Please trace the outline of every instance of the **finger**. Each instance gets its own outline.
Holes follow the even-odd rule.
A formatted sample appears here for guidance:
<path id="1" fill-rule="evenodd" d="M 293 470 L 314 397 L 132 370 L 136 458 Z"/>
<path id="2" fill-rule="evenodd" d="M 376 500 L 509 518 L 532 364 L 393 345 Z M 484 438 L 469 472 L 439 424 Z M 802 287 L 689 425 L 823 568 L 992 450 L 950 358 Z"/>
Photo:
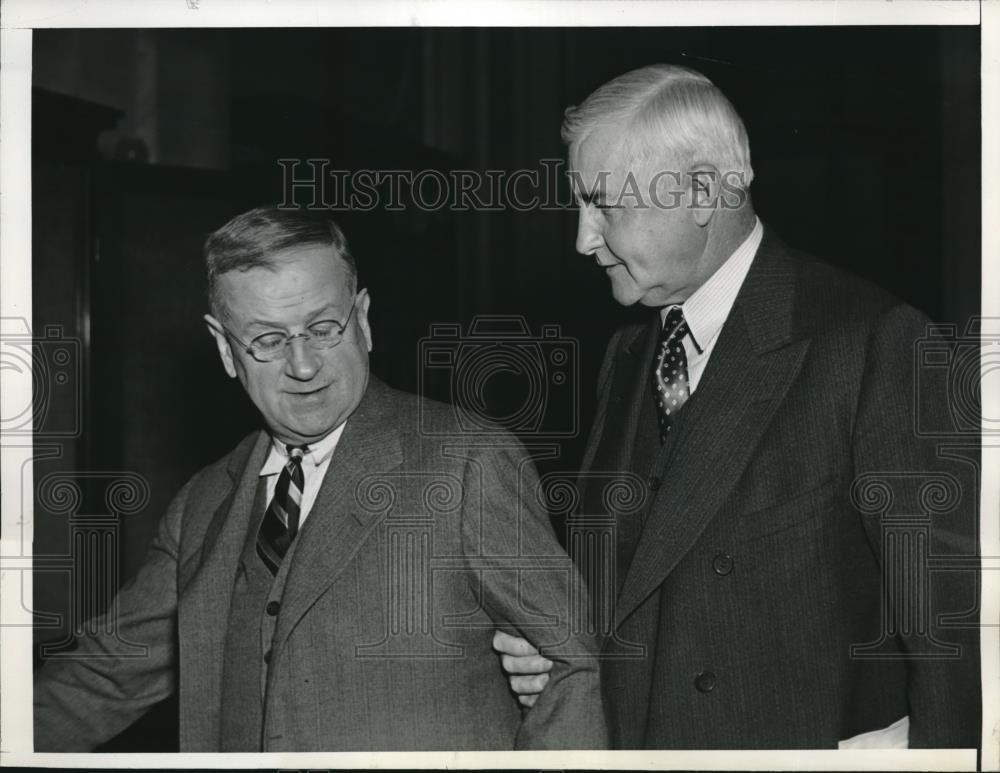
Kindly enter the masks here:
<path id="1" fill-rule="evenodd" d="M 539 695 L 519 695 L 518 698 L 519 702 L 524 706 L 528 707 L 532 707 L 537 701 Z"/>
<path id="2" fill-rule="evenodd" d="M 510 677 L 510 682 L 511 688 L 517 695 L 536 695 L 542 692 L 549 679 L 549 674 L 541 674 L 532 676 L 516 676 Z"/>
<path id="3" fill-rule="evenodd" d="M 497 651 L 502 654 L 514 656 L 537 655 L 539 651 L 523 638 L 512 636 L 500 630 L 496 630 L 494 635 L 493 642 L 493 648 Z"/>
<path id="4" fill-rule="evenodd" d="M 501 655 L 501 661 L 504 671 L 509 675 L 519 674 L 536 675 L 545 674 L 551 670 L 553 666 L 553 662 L 539 655 L 527 655 L 518 657 L 514 657 L 507 655 Z"/>

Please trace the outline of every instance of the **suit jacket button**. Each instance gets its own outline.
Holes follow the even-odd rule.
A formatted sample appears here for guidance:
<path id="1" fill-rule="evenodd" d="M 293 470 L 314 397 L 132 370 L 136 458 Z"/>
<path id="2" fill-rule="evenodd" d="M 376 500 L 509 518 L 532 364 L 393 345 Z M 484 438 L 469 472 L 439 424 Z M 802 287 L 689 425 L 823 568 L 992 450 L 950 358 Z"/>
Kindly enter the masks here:
<path id="1" fill-rule="evenodd" d="M 271 660 L 272 652 L 270 649 L 264 653 L 263 658 L 265 664 L 269 664 Z"/>
<path id="2" fill-rule="evenodd" d="M 713 571 L 720 576 L 728 575 L 733 570 L 733 559 L 728 553 L 719 553 L 713 558 L 712 565 Z"/>
<path id="3" fill-rule="evenodd" d="M 706 693 L 710 692 L 714 689 L 716 682 L 716 677 L 713 671 L 703 671 L 696 676 L 694 683 L 696 688 L 699 692 Z"/>
<path id="4" fill-rule="evenodd" d="M 265 609 L 266 613 L 271 616 L 276 616 L 280 609 L 280 603 L 277 601 L 271 601 L 267 603 Z"/>

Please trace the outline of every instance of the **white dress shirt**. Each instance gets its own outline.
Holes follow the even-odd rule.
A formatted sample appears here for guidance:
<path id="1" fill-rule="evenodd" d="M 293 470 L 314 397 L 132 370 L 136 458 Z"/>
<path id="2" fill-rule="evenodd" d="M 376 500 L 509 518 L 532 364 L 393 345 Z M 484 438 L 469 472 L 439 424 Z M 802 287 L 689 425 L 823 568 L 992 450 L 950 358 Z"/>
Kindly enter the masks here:
<path id="1" fill-rule="evenodd" d="M 745 279 L 763 237 L 763 226 L 757 218 L 754 227 L 746 238 L 715 273 L 682 304 L 685 321 L 691 333 L 682 340 L 687 358 L 689 390 L 693 394 L 697 387 L 722 328 L 731 311 L 738 293 Z M 665 320 L 669 306 L 661 310 L 661 326 Z"/>
<path id="2" fill-rule="evenodd" d="M 320 441 L 309 444 L 308 451 L 302 459 L 304 486 L 300 507 L 299 526 L 304 523 L 315 501 L 330 462 L 346 423 L 346 421 Z M 272 437 L 271 450 L 260 471 L 259 475 L 266 478 L 268 505 L 273 497 L 278 478 L 288 459 L 288 455 L 284 443 Z"/>

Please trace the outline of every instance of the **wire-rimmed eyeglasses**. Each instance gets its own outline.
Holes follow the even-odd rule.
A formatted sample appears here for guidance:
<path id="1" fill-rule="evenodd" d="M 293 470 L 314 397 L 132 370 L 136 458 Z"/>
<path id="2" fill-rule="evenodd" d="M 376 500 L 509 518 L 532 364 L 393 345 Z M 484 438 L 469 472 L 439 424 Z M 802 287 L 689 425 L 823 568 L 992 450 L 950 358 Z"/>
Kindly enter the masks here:
<path id="1" fill-rule="evenodd" d="M 286 347 L 295 339 L 300 338 L 314 350 L 330 349 L 340 344 L 349 325 L 357 303 L 356 296 L 347 318 L 344 323 L 334 320 L 320 320 L 309 325 L 304 332 L 291 335 L 275 331 L 257 336 L 248 343 L 244 342 L 223 325 L 222 327 L 227 336 L 243 347 L 244 351 L 259 362 L 270 362 L 285 358 Z"/>

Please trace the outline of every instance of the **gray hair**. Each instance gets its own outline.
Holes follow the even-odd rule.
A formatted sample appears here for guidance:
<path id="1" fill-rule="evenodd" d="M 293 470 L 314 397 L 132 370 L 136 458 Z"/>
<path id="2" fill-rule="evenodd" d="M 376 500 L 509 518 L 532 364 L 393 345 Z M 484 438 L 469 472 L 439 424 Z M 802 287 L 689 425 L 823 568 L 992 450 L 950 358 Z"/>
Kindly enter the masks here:
<path id="1" fill-rule="evenodd" d="M 578 143 L 595 129 L 616 126 L 623 130 L 626 150 L 635 158 L 662 163 L 668 159 L 683 164 L 712 163 L 724 174 L 735 174 L 739 187 L 747 189 L 753 178 L 748 137 L 743 122 L 725 95 L 705 76 L 688 68 L 663 64 L 649 66 L 626 73 L 599 87 L 580 105 L 567 108 L 561 130 L 562 138 L 567 145 Z"/>
<path id="2" fill-rule="evenodd" d="M 218 284 L 219 276 L 234 270 L 243 271 L 258 267 L 275 269 L 274 254 L 291 247 L 304 246 L 332 246 L 348 268 L 351 294 L 357 290 L 357 267 L 344 234 L 337 224 L 325 214 L 295 209 L 281 209 L 277 207 L 258 207 L 231 219 L 208 237 L 203 250 L 207 274 L 208 298 L 212 314 L 218 318 L 225 312 Z"/>

